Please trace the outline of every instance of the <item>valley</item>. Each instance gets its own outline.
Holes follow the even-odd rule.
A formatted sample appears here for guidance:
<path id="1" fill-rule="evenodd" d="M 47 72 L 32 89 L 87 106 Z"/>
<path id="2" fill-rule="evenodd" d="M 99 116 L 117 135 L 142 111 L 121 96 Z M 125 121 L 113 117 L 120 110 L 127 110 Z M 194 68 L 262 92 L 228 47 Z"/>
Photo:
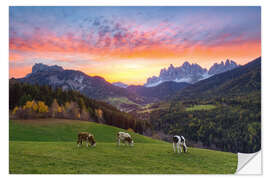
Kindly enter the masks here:
<path id="1" fill-rule="evenodd" d="M 260 140 L 261 134 L 260 125 L 261 113 L 260 109 L 261 71 L 261 59 L 258 58 L 245 65 L 217 74 L 193 84 L 169 81 L 160 84 L 154 87 L 136 86 L 130 86 L 123 88 L 114 86 L 99 78 L 98 81 L 107 84 L 103 86 L 109 88 L 99 90 L 100 85 L 90 91 L 95 93 L 94 99 L 100 99 L 95 95 L 101 92 L 103 98 L 96 102 L 89 102 L 87 108 L 90 104 L 89 115 L 91 121 L 112 125 L 126 129 L 130 128 L 139 133 L 167 141 L 170 141 L 170 136 L 174 134 L 181 134 L 188 138 L 195 147 L 201 147 L 232 152 L 257 152 L 260 148 Z M 20 79 L 14 81 L 27 82 L 41 78 L 45 74 L 51 73 L 50 67 L 45 66 L 46 72 L 34 69 L 30 79 Z M 52 87 L 52 93 L 45 96 L 52 97 L 49 99 L 41 99 L 47 104 L 51 104 L 53 97 L 57 98 Z M 82 90 L 84 101 L 88 102 L 87 95 Z M 79 97 L 73 99 L 80 105 L 80 95 L 75 95 Z M 22 99 L 18 98 L 16 103 L 24 104 Z M 109 87 L 113 87 L 115 95 L 111 92 Z M 59 99 L 61 105 L 67 100 Z M 30 99 L 37 99 L 33 93 Z M 99 112 L 102 112 L 102 118 L 99 117 Z M 59 67 L 52 74 L 58 72 Z M 78 92 L 75 87 L 74 93 Z M 60 70 L 62 77 L 63 70 Z M 93 105 L 100 102 L 100 105 Z M 87 78 L 92 81 L 92 77 Z M 67 92 L 64 89 L 62 93 Z M 12 106 L 12 109 L 16 106 Z"/>

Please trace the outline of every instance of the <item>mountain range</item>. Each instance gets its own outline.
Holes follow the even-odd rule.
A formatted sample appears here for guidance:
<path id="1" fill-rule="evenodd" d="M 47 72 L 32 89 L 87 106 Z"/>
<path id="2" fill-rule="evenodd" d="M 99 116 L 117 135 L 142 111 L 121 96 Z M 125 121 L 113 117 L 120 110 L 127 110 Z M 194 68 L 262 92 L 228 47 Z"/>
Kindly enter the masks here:
<path id="1" fill-rule="evenodd" d="M 48 85 L 54 87 L 59 87 L 65 90 L 74 90 L 78 91 L 87 96 L 94 99 L 101 100 L 105 101 L 114 105 L 119 103 L 114 102 L 119 100 L 123 106 L 119 106 L 120 109 L 126 109 L 122 107 L 135 104 L 140 105 L 158 101 L 163 99 L 169 95 L 172 94 L 189 85 L 188 83 L 166 82 L 162 83 L 155 87 L 148 87 L 131 85 L 131 86 L 126 85 L 123 83 L 119 82 L 111 84 L 101 77 L 97 76 L 89 76 L 84 73 L 80 71 L 72 70 L 66 70 L 61 67 L 56 65 L 50 66 L 40 63 L 36 63 L 32 68 L 32 72 L 28 74 L 23 78 L 17 79 L 18 80 L 25 83 L 43 85 Z M 122 98 L 125 98 L 129 101 L 122 102 Z"/>
<path id="2" fill-rule="evenodd" d="M 198 82 L 187 87 L 182 89 L 175 94 L 176 99 L 189 99 L 214 97 L 237 96 L 254 92 L 261 92 L 261 57 L 260 57 L 244 65 L 222 73 L 217 74 L 207 79 Z"/>
<path id="3" fill-rule="evenodd" d="M 50 66 L 40 63 L 36 63 L 32 68 L 32 72 L 27 75 L 23 78 L 18 79 L 19 81 L 28 83 L 30 84 L 49 85 L 53 87 L 59 87 L 65 90 L 74 90 L 78 91 L 87 96 L 94 99 L 101 100 L 105 100 L 111 97 L 125 97 L 134 102 L 139 104 L 143 102 L 143 98 L 139 97 L 135 94 L 133 94 L 126 90 L 126 89 L 115 86 L 108 82 L 104 78 L 97 76 L 89 76 L 84 73 L 80 71 L 72 70 L 66 70 L 61 67 L 56 65 Z"/>
<path id="4" fill-rule="evenodd" d="M 182 98 L 195 95 L 199 96 L 207 92 L 213 92 L 209 89 L 216 89 L 212 91 L 218 93 L 221 87 L 226 88 L 231 92 L 232 87 L 239 86 L 249 80 L 246 78 L 251 78 L 255 76 L 247 75 L 249 68 L 247 69 L 248 64 L 244 66 L 238 66 L 234 61 L 227 60 L 224 64 L 224 62 L 214 64 L 209 70 L 201 68 L 198 64 L 192 64 L 185 62 L 181 67 L 173 67 L 173 64 L 167 69 L 162 69 L 159 77 L 155 77 L 163 81 L 155 86 L 139 86 L 131 85 L 129 86 L 121 82 L 117 82 L 112 84 L 108 82 L 103 78 L 98 76 L 90 76 L 80 71 L 63 69 L 61 66 L 53 65 L 55 66 L 49 66 L 41 63 L 35 64 L 32 68 L 32 72 L 22 78 L 16 80 L 32 84 L 47 85 L 54 87 L 59 87 L 65 90 L 69 90 L 69 89 L 78 91 L 87 96 L 94 99 L 106 101 L 107 102 L 113 104 L 110 100 L 114 101 L 118 101 L 125 106 L 142 105 L 174 97 Z M 185 79 L 190 79 L 191 81 L 186 82 L 180 79 L 174 80 L 182 74 Z M 148 79 L 148 84 L 155 83 L 152 77 L 152 81 Z M 234 83 L 234 80 L 238 78 L 243 78 L 238 80 L 240 82 Z M 257 87 L 257 81 L 252 84 Z M 124 97 L 128 100 L 123 101 Z M 246 74 L 245 76 L 241 74 Z M 244 91 L 248 89 L 243 89 Z M 253 61 L 257 62 L 258 60 Z"/>
<path id="5" fill-rule="evenodd" d="M 223 60 L 220 64 L 216 63 L 211 66 L 208 70 L 204 68 L 197 64 L 191 64 L 187 61 L 182 64 L 182 66 L 176 67 L 175 68 L 172 64 L 167 68 L 161 69 L 159 76 L 155 76 L 148 78 L 146 83 L 143 85 L 146 87 L 153 87 L 158 85 L 166 81 L 185 82 L 193 84 L 201 80 L 206 79 L 216 74 L 217 74 L 231 70 L 239 66 L 234 61 L 230 60 L 227 59 L 224 64 Z"/>
<path id="6" fill-rule="evenodd" d="M 144 117 L 149 119 L 155 131 L 162 131 L 166 134 L 183 134 L 185 138 L 209 148 L 218 149 L 225 151 L 248 153 L 258 152 L 261 148 L 261 57 L 260 57 L 244 65 L 222 73 L 217 74 L 181 89 L 164 101 L 158 102 L 140 111 L 136 111 L 139 117 Z"/>

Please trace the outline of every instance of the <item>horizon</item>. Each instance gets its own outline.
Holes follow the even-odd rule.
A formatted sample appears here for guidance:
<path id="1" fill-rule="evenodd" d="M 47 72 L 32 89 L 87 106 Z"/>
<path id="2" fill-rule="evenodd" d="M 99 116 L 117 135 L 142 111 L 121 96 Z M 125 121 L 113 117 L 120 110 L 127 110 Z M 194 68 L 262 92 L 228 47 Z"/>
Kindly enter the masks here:
<path id="1" fill-rule="evenodd" d="M 41 63 L 43 62 L 35 62 L 31 67 L 31 71 L 26 74 L 26 75 L 22 77 L 18 77 L 18 78 L 22 78 L 26 76 L 28 73 L 32 73 L 32 67 L 37 64 L 43 64 L 49 66 L 59 66 L 63 68 L 65 70 L 75 70 L 77 69 L 72 69 L 66 68 L 57 64 L 50 64 L 52 65 Z M 192 63 L 188 61 L 184 61 L 181 65 L 177 66 L 176 66 L 172 64 L 174 68 L 176 68 L 180 67 L 186 62 L 188 62 L 190 65 L 195 64 L 199 65 L 201 68 L 206 69 L 207 69 L 208 72 L 210 68 L 208 68 L 204 67 L 197 63 Z M 147 79 L 146 80 L 143 84 L 129 84 L 119 81 L 110 82 L 111 84 L 116 83 L 123 83 L 129 86 L 132 85 L 142 85 L 142 86 L 146 83 Z M 212 65 L 212 67 L 215 63 L 220 64 L 223 62 L 225 63 L 228 60 L 231 62 L 232 61 L 236 62 L 235 61 L 230 59 L 226 59 L 227 60 L 222 60 L 218 62 L 214 62 Z M 89 76 L 94 77 L 94 76 L 98 76 L 105 79 L 105 80 L 109 82 L 108 80 L 101 76 L 99 76 L 98 74 L 93 76 L 89 75 Z M 246 63 L 247 64 L 253 61 L 258 58 L 261 58 L 259 57 L 256 58 L 251 60 Z M 163 69 L 164 69 L 168 70 L 169 66 L 168 67 L 164 67 L 164 68 L 160 69 L 160 71 Z M 153 76 L 147 77 L 149 78 L 155 76 L 154 74 Z M 10 79 L 13 78 L 17 78 L 15 77 L 10 77 Z M 81 71 L 82 72 L 86 74 L 85 72 Z M 156 76 L 160 76 L 158 75 L 160 74 L 156 75 Z M 239 65 L 241 64 L 236 64 Z M 245 65 L 244 63 L 243 65 Z"/>
<path id="2" fill-rule="evenodd" d="M 215 63 L 219 63 L 228 59 L 235 61 L 239 65 L 245 64 L 261 56 L 261 11 L 260 7 L 159 7 L 152 7 L 10 7 L 9 22 L 9 76 L 17 78 L 22 77 L 31 72 L 32 65 L 38 62 L 49 65 L 58 65 L 66 69 L 79 70 L 90 76 L 100 76 L 110 83 L 121 82 L 126 84 L 143 85 L 149 77 L 158 76 L 161 69 L 166 68 L 171 64 L 179 68 L 186 60 L 190 63 L 198 64 L 202 67 L 207 69 Z"/>

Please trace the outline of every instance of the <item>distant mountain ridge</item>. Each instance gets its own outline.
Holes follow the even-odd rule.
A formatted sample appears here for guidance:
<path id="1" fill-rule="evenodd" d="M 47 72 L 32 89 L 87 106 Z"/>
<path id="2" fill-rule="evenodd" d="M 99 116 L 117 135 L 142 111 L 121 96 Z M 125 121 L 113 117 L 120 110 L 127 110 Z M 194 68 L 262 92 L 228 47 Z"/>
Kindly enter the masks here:
<path id="1" fill-rule="evenodd" d="M 216 63 L 210 67 L 209 71 L 208 72 L 209 75 L 213 75 L 225 72 L 233 69 L 239 66 L 234 62 L 235 61 L 229 60 L 227 59 L 225 63 L 222 61 L 220 64 Z"/>
<path id="2" fill-rule="evenodd" d="M 237 95 L 245 94 L 253 92 L 261 92 L 261 57 L 260 57 L 244 65 L 226 72 L 220 73 L 209 78 L 198 82 L 187 87 L 179 91 L 175 95 L 176 99 L 187 99 L 204 98 L 218 96 Z"/>
<path id="3" fill-rule="evenodd" d="M 146 83 L 143 85 L 146 87 L 153 87 L 163 82 L 169 81 L 182 82 L 190 83 L 192 84 L 204 79 L 208 78 L 216 74 L 217 74 L 231 70 L 239 66 L 234 61 L 230 60 L 227 59 L 225 63 L 222 61 L 220 64 L 216 63 L 209 68 L 209 70 L 206 69 L 197 64 L 191 64 L 187 61 L 182 64 L 182 66 L 176 67 L 175 67 L 171 64 L 167 69 L 165 68 L 161 69 L 159 76 L 155 76 L 148 78 Z"/>
<path id="4" fill-rule="evenodd" d="M 73 70 L 67 70 L 58 65 L 49 66 L 41 63 L 35 64 L 32 68 L 32 72 L 22 78 L 17 79 L 17 80 L 31 84 L 48 85 L 54 87 L 59 87 L 65 90 L 75 90 L 91 98 L 104 101 L 114 105 L 115 101 L 119 101 L 120 104 L 125 104 L 130 106 L 136 104 L 136 106 L 142 105 L 170 98 L 169 96 L 174 96 L 183 89 L 186 89 L 197 82 L 212 76 L 217 76 L 214 74 L 222 74 L 221 72 L 238 66 L 235 62 L 227 60 L 225 63 L 223 62 L 219 64 L 214 64 L 209 70 L 201 68 L 198 64 L 192 64 L 185 62 L 181 67 L 175 67 L 172 65 L 167 69 L 162 69 L 160 75 L 159 80 L 163 80 L 155 86 L 129 86 L 121 82 L 117 82 L 112 84 L 108 82 L 103 78 L 98 76 L 89 76 L 81 71 Z M 175 79 L 182 74 L 184 78 Z M 126 98 L 131 101 L 126 101 L 123 101 L 123 98 Z M 193 83 L 186 83 L 191 82 Z"/>
<path id="5" fill-rule="evenodd" d="M 32 73 L 30 73 L 30 75 L 34 73 L 45 71 L 64 71 L 64 70 L 61 66 L 55 65 L 49 66 L 42 63 L 39 63 L 35 64 L 32 68 Z"/>
<path id="6" fill-rule="evenodd" d="M 61 67 L 56 65 L 50 66 L 40 63 L 36 63 L 32 68 L 32 72 L 27 75 L 23 78 L 18 79 L 19 81 L 28 83 L 30 84 L 49 85 L 53 87 L 59 87 L 65 90 L 69 90 L 69 89 L 78 91 L 87 96 L 99 100 L 105 100 L 110 97 L 126 97 L 131 100 L 137 103 L 143 102 L 143 99 L 129 92 L 125 89 L 112 85 L 103 78 L 98 76 L 89 76 L 81 71 L 71 70 L 66 70 Z"/>

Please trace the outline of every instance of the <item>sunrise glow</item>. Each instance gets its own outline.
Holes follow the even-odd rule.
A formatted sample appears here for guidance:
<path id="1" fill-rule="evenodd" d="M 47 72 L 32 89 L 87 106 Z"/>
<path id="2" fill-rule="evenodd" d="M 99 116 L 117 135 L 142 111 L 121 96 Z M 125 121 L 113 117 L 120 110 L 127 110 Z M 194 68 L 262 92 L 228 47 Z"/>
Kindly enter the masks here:
<path id="1" fill-rule="evenodd" d="M 231 59 L 242 65 L 261 55 L 261 24 L 260 7 L 10 7 L 9 34 L 9 49 L 10 77 L 23 77 L 30 72 L 33 65 L 40 62 L 50 65 L 58 64 L 66 69 L 80 70 L 91 76 L 101 76 L 110 82 L 120 81 L 129 84 L 144 84 L 147 78 L 159 74 L 160 69 L 167 67 L 171 64 L 179 67 L 185 61 L 199 64 L 203 67 L 208 68 L 215 62 Z"/>

